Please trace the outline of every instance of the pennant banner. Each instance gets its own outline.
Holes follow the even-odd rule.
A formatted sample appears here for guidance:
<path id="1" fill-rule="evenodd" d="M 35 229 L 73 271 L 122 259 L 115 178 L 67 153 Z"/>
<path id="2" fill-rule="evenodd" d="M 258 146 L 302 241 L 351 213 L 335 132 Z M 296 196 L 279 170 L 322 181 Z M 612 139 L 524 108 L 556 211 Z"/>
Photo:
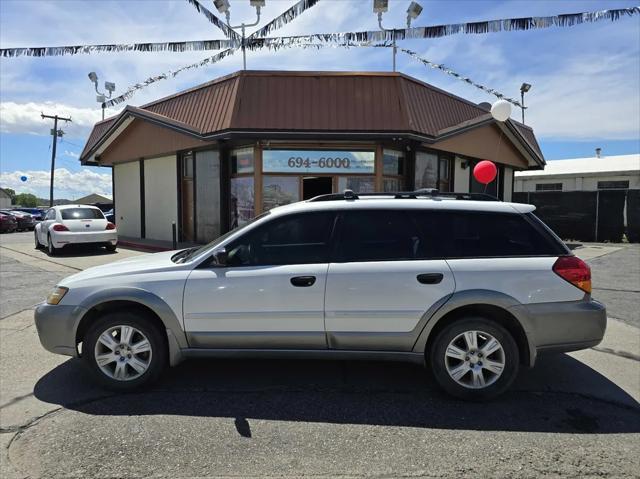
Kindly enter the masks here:
<path id="1" fill-rule="evenodd" d="M 228 56 L 233 54 L 237 49 L 227 49 L 213 56 L 196 63 L 191 64 L 172 71 L 148 78 L 141 83 L 138 83 L 130 87 L 122 94 L 105 102 L 104 104 L 106 108 L 119 104 L 130 98 L 139 90 L 149 85 L 166 79 L 173 78 L 183 71 L 200 67 L 216 63 L 220 61 Z"/>
<path id="2" fill-rule="evenodd" d="M 12 48 L 0 49 L 0 56 L 5 57 L 31 56 L 38 57 L 113 52 L 135 51 L 138 52 L 162 52 L 166 51 L 175 52 L 200 51 L 211 50 L 220 50 L 234 46 L 234 42 L 227 40 L 205 40 L 203 41 L 169 42 L 147 43 L 117 44 L 87 45 L 64 46 L 52 47 Z"/>
<path id="3" fill-rule="evenodd" d="M 496 90 L 482 85 L 475 82 L 469 78 L 462 75 L 445 66 L 445 65 L 435 63 L 418 56 L 417 53 L 407 49 L 402 48 L 398 48 L 398 50 L 406 54 L 415 60 L 431 68 L 439 70 L 449 75 L 490 94 L 495 96 L 500 99 L 504 100 L 520 108 L 523 108 L 520 102 L 514 99 L 507 97 Z"/>
<path id="4" fill-rule="evenodd" d="M 590 23 L 607 20 L 614 21 L 640 14 L 640 7 L 632 7 L 623 9 L 608 10 L 543 17 L 533 17 L 502 19 L 476 22 L 396 29 L 353 32 L 316 34 L 270 38 L 250 38 L 246 47 L 253 50 L 274 43 L 307 43 L 314 42 L 329 43 L 358 42 L 386 42 L 395 40 L 435 38 L 459 34 L 482 34 L 494 32 L 539 29 L 553 27 L 568 27 L 584 23 Z"/>
<path id="5" fill-rule="evenodd" d="M 216 26 L 218 28 L 224 33 L 226 37 L 236 42 L 241 42 L 241 37 L 226 24 L 205 7 L 196 0 L 185 0 L 190 4 L 201 14 L 207 18 L 209 22 Z"/>
<path id="6" fill-rule="evenodd" d="M 249 38 L 254 38 L 263 37 L 292 21 L 305 11 L 317 4 L 319 0 L 300 0 L 300 1 L 270 22 L 262 28 L 252 34 Z"/>

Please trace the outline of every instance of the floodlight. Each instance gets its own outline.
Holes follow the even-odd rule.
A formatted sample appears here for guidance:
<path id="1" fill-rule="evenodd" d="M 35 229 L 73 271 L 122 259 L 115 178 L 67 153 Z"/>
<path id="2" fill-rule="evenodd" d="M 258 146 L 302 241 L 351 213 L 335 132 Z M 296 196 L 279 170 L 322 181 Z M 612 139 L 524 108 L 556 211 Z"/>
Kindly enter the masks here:
<path id="1" fill-rule="evenodd" d="M 115 83 L 111 82 L 106 82 L 105 80 L 105 90 L 111 93 L 115 91 L 116 87 Z"/>
<path id="2" fill-rule="evenodd" d="M 106 100 L 105 95 L 101 94 L 97 94 L 99 95 L 96 95 L 96 101 L 102 103 L 104 103 Z"/>
<path id="3" fill-rule="evenodd" d="M 526 93 L 527 92 L 531 89 L 532 85 L 527 83 L 523 83 L 520 88 L 520 90 L 522 93 Z"/>
<path id="4" fill-rule="evenodd" d="M 373 0 L 373 13 L 386 13 L 388 10 L 388 0 Z"/>
<path id="5" fill-rule="evenodd" d="M 264 7 L 266 2 L 265 0 L 250 0 L 250 6 L 255 7 Z"/>
<path id="6" fill-rule="evenodd" d="M 94 72 L 90 72 L 88 75 L 90 81 L 97 84 L 98 78 L 97 74 Z"/>
<path id="7" fill-rule="evenodd" d="M 224 14 L 222 13 L 227 13 L 230 7 L 229 0 L 213 0 L 214 6 L 215 6 L 219 13 Z"/>
<path id="8" fill-rule="evenodd" d="M 410 27 L 411 21 L 417 18 L 421 13 L 423 9 L 423 7 L 416 2 L 412 1 L 407 10 L 407 23 L 408 27 Z"/>

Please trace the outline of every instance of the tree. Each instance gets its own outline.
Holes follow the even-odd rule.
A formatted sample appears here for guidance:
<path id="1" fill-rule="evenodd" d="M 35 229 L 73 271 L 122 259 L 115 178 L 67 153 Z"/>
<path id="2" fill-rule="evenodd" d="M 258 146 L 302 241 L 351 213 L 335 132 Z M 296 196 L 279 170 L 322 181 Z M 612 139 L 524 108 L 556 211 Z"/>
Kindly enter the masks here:
<path id="1" fill-rule="evenodd" d="M 11 200 L 11 204 L 15 204 L 15 197 L 16 195 L 15 190 L 14 190 L 10 188 L 4 188 L 4 190 L 9 196 Z"/>
<path id="2" fill-rule="evenodd" d="M 22 193 L 14 196 L 12 203 L 16 205 L 20 205 L 24 207 L 38 207 L 38 199 L 35 195 L 28 193 Z"/>

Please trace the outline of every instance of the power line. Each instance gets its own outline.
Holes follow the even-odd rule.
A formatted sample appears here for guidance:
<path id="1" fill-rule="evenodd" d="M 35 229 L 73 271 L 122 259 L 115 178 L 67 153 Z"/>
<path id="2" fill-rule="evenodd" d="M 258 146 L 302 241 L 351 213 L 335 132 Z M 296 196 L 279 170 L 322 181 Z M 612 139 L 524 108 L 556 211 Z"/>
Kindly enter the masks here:
<path id="1" fill-rule="evenodd" d="M 50 189 L 50 195 L 49 202 L 51 207 L 53 206 L 54 192 L 54 180 L 55 160 L 56 154 L 57 140 L 58 136 L 62 137 L 62 130 L 58 130 L 58 119 L 67 122 L 72 122 L 71 118 L 67 118 L 58 116 L 57 114 L 52 116 L 41 113 L 41 118 L 44 119 L 46 118 L 54 120 L 54 128 L 50 130 L 53 137 L 52 151 L 51 166 Z"/>

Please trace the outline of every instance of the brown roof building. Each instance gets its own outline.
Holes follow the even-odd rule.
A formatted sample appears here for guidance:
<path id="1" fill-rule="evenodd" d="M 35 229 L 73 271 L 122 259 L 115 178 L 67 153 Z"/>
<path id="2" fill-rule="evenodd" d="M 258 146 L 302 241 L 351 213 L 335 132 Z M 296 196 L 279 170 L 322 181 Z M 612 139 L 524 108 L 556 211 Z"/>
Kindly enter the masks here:
<path id="1" fill-rule="evenodd" d="M 82 164 L 114 167 L 114 196 L 119 233 L 124 236 L 171 239 L 171 223 L 176 223 L 181 241 L 203 242 L 274 206 L 348 188 L 357 191 L 393 191 L 426 188 L 465 192 L 484 191 L 484 185 L 477 184 L 470 173 L 476 162 L 488 158 L 498 165 L 499 175 L 487 191 L 507 200 L 511 197 L 514 171 L 543 168 L 544 158 L 531 128 L 515 121 L 496 122 L 486 108 L 399 73 L 241 71 L 139 107 L 127 106 L 119 115 L 95 124 L 81 155 Z"/>

